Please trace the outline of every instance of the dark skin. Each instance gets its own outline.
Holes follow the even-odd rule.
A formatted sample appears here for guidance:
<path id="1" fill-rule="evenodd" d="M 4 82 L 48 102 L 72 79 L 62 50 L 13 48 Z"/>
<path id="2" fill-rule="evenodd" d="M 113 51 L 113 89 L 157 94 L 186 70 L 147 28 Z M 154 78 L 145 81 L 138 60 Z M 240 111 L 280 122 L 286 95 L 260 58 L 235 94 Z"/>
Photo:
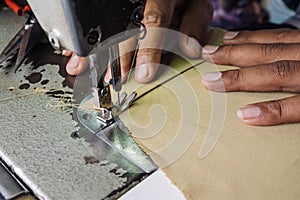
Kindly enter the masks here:
<path id="1" fill-rule="evenodd" d="M 212 18 L 213 10 L 210 0 L 147 0 L 145 5 L 144 18 L 143 22 L 147 28 L 156 27 L 160 27 L 165 28 L 174 27 L 178 28 L 180 32 L 188 36 L 184 38 L 180 38 L 179 44 L 183 52 L 190 58 L 199 58 L 201 55 L 201 44 L 204 44 L 208 38 L 208 27 Z M 147 45 L 152 44 L 151 46 L 160 46 L 163 42 L 163 36 L 161 31 L 149 31 L 144 39 L 139 42 L 140 49 L 137 54 L 136 61 L 135 80 L 140 83 L 148 83 L 154 78 L 161 60 L 161 50 L 145 48 Z M 87 59 L 78 56 L 69 51 L 64 51 L 63 54 L 71 57 L 66 67 L 69 74 L 74 75 L 79 74 L 85 70 L 87 65 Z M 131 66 L 133 53 L 127 53 L 121 57 L 122 78 L 125 79 Z M 123 49 L 129 48 L 134 49 L 136 45 L 136 39 L 131 39 L 120 44 L 120 51 L 127 51 Z M 110 74 L 106 74 L 106 80 L 110 80 Z M 202 10 L 206 12 L 198 12 Z"/>
<path id="2" fill-rule="evenodd" d="M 240 69 L 227 71 L 220 73 L 208 73 L 203 76 L 202 83 L 207 89 L 220 92 L 247 91 L 268 91 L 291 92 L 295 93 L 295 96 L 283 99 L 259 103 L 248 105 L 238 111 L 238 117 L 242 119 L 246 124 L 263 126 L 270 125 L 276 125 L 286 123 L 295 123 L 300 122 L 300 55 L 299 51 L 300 47 L 300 30 L 279 29 L 277 30 L 270 30 L 234 32 L 230 32 L 226 33 L 223 39 L 224 45 L 220 46 L 205 46 L 203 50 L 203 58 L 210 62 L 223 65 L 230 65 L 239 66 Z"/>

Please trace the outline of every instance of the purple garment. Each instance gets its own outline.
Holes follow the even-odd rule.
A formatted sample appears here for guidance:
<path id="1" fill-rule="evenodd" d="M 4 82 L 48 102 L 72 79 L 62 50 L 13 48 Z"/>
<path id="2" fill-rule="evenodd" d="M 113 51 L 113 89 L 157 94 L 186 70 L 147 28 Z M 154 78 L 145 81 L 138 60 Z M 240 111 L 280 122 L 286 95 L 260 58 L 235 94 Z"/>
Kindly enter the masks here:
<path id="1" fill-rule="evenodd" d="M 251 26 L 259 24 L 264 22 L 267 21 L 267 14 L 258 1 L 244 0 L 237 0 L 233 5 L 229 6 L 228 6 L 226 10 L 219 5 L 217 1 L 218 0 L 212 0 L 212 3 L 214 7 L 214 14 L 211 26 L 223 28 L 228 30 L 237 29 L 246 29 Z"/>

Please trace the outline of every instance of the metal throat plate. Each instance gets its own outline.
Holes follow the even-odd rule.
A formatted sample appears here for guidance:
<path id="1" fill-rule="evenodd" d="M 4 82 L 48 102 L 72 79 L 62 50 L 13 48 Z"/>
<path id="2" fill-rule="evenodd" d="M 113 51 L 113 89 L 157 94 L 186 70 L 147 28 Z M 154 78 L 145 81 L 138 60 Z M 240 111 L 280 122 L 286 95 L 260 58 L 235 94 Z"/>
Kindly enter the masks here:
<path id="1" fill-rule="evenodd" d="M 112 157 L 112 155 L 116 155 L 136 166 L 136 167 L 144 172 L 148 173 L 152 172 L 157 169 L 157 167 L 148 155 L 144 153 L 131 136 L 128 129 L 124 125 L 120 119 L 116 117 L 110 122 L 106 124 L 102 122 L 98 119 L 98 110 L 87 109 L 80 107 L 76 111 L 77 116 L 76 116 L 81 125 L 89 131 L 93 135 L 89 134 L 83 136 L 88 147 L 97 159 L 102 159 L 105 157 Z M 93 98 L 92 93 L 84 98 L 81 104 L 85 103 Z"/>

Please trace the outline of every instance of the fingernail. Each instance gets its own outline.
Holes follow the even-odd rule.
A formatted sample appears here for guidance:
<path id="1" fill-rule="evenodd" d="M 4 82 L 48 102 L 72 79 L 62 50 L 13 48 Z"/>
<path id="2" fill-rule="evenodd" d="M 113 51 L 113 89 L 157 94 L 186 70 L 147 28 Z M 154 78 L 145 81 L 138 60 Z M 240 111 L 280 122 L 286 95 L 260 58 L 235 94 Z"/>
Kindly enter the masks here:
<path id="1" fill-rule="evenodd" d="M 137 70 L 138 70 L 137 75 L 137 79 L 141 79 L 139 80 L 147 78 L 149 75 L 149 66 L 146 64 L 142 64 L 144 65 L 139 66 Z"/>
<path id="2" fill-rule="evenodd" d="M 219 46 L 207 45 L 205 47 L 204 45 L 203 52 L 203 53 L 210 54 L 212 54 L 216 52 L 219 48 Z"/>
<path id="3" fill-rule="evenodd" d="M 111 79 L 111 76 L 107 74 L 106 73 L 104 80 L 106 83 L 109 83 Z"/>
<path id="4" fill-rule="evenodd" d="M 71 58 L 70 58 L 68 67 L 74 69 L 76 69 L 78 66 L 78 62 L 79 64 L 80 57 L 74 54 Z"/>
<path id="5" fill-rule="evenodd" d="M 261 109 L 259 107 L 255 106 L 249 106 L 251 107 L 246 107 L 241 109 L 237 111 L 237 116 L 241 119 L 247 119 L 256 118 L 260 116 L 261 114 Z"/>
<path id="6" fill-rule="evenodd" d="M 188 37 L 187 40 L 187 46 L 193 51 L 197 51 L 195 52 L 200 53 L 201 49 L 201 45 L 199 43 L 196 39 L 192 37 Z"/>
<path id="7" fill-rule="evenodd" d="M 223 38 L 227 40 L 233 39 L 240 33 L 238 32 L 228 32 L 224 34 Z"/>
<path id="8" fill-rule="evenodd" d="M 62 50 L 62 55 L 65 55 L 67 52 L 67 50 Z"/>
<path id="9" fill-rule="evenodd" d="M 211 82 L 216 81 L 221 79 L 222 75 L 222 73 L 218 72 L 207 72 L 209 73 L 205 73 L 203 77 L 204 81 L 209 82 Z"/>

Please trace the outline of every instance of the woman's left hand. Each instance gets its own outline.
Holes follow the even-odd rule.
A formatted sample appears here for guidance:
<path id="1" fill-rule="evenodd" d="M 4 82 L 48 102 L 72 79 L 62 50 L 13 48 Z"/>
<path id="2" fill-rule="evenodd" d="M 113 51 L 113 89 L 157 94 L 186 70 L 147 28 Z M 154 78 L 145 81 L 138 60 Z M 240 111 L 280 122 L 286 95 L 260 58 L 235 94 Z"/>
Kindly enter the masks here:
<path id="1" fill-rule="evenodd" d="M 223 38 L 224 45 L 220 46 L 205 46 L 202 53 L 205 60 L 218 64 L 225 65 L 232 65 L 240 67 L 240 69 L 221 72 L 206 73 L 203 77 L 202 82 L 207 89 L 220 92 L 243 91 L 278 91 L 300 93 L 300 30 L 279 29 L 277 30 L 270 30 L 234 32 L 227 32 Z M 283 99 L 259 103 L 248 105 L 237 111 L 237 115 L 246 123 L 252 125 L 276 125 L 284 123 L 293 123 L 300 122 L 300 94 L 291 97 Z"/>

